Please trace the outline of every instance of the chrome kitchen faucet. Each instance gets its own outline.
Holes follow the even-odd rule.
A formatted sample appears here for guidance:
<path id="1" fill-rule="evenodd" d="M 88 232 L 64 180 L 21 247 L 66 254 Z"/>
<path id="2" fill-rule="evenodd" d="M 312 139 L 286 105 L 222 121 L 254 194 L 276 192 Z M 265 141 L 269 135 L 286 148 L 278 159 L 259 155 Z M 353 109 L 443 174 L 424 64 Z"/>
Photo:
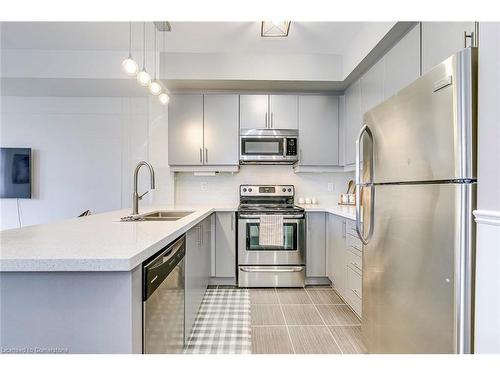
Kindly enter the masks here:
<path id="1" fill-rule="evenodd" d="M 145 161 L 140 161 L 136 167 L 134 171 L 134 185 L 133 200 L 132 215 L 138 215 L 138 207 L 139 201 L 150 191 L 147 191 L 141 195 L 138 194 L 138 174 L 140 169 L 143 165 L 148 167 L 150 174 L 150 189 L 155 189 L 155 177 L 154 170 L 151 164 Z"/>

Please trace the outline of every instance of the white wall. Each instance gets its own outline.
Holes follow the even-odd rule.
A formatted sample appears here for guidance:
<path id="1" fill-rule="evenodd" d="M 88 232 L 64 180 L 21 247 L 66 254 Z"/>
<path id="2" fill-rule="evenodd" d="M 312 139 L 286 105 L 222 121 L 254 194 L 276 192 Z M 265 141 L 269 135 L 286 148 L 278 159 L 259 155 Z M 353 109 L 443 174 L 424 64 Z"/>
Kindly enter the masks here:
<path id="1" fill-rule="evenodd" d="M 295 174 L 291 166 L 246 165 L 241 167 L 240 172 L 233 175 L 225 173 L 212 177 L 199 177 L 189 173 L 175 173 L 175 203 L 179 205 L 198 204 L 238 204 L 239 196 L 239 185 L 244 184 L 293 184 L 296 189 L 296 202 L 298 197 L 316 197 L 321 204 L 337 204 L 340 193 L 346 192 L 348 180 L 354 179 L 354 173 L 326 173 L 322 174 L 310 173 L 303 173 Z M 334 191 L 328 192 L 328 183 L 334 183 Z M 207 190 L 201 190 L 201 183 L 207 183 Z"/>
<path id="2" fill-rule="evenodd" d="M 500 142 L 500 111 L 498 95 L 500 91 L 500 73 L 499 69 L 500 55 L 500 22 L 481 22 L 479 26 L 479 56 L 478 127 L 478 189 L 477 210 L 475 214 L 477 225 L 476 274 L 475 347 L 476 353 L 500 353 L 500 203 L 499 197 L 500 187 L 500 153 L 498 149 Z"/>
<path id="3" fill-rule="evenodd" d="M 150 154 L 154 161 L 160 161 L 162 152 L 166 155 L 166 149 L 156 141 L 150 148 L 149 133 L 157 134 L 166 129 L 165 115 L 146 98 L 77 98 L 33 97 L 1 97 L 1 112 L 0 141 L 1 147 L 29 147 L 33 149 L 33 199 L 19 201 L 22 225 L 31 225 L 74 217 L 88 208 L 95 213 L 123 208 L 131 206 L 133 168 L 139 160 L 148 159 Z M 19 227 L 16 199 L 0 199 L 0 229 Z M 165 174 L 165 162 L 158 169 L 160 191 L 147 200 L 168 201 L 168 196 L 162 198 L 161 189 L 168 184 L 169 174 Z M 142 170 L 140 182 L 141 192 L 147 188 L 148 179 Z"/>

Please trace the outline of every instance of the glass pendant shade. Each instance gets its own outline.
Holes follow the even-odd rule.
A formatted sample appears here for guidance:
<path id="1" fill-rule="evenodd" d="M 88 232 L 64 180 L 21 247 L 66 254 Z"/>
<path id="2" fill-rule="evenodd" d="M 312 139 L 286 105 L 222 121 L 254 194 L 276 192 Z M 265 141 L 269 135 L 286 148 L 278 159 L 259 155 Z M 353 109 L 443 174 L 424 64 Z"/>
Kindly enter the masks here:
<path id="1" fill-rule="evenodd" d="M 138 65 L 134 59 L 130 56 L 128 58 L 124 59 L 122 63 L 122 67 L 124 71 L 127 75 L 132 76 L 136 75 L 138 71 Z"/>
<path id="2" fill-rule="evenodd" d="M 150 82 L 149 86 L 149 90 L 151 94 L 156 95 L 160 95 L 162 91 L 162 87 L 160 83 L 156 80 L 154 80 Z"/>
<path id="3" fill-rule="evenodd" d="M 165 105 L 169 103 L 170 98 L 168 94 L 164 93 L 161 93 L 158 97 L 161 104 Z"/>
<path id="4" fill-rule="evenodd" d="M 137 75 L 137 80 L 139 84 L 145 87 L 149 86 L 149 85 L 151 81 L 151 77 L 149 73 L 143 69 Z"/>

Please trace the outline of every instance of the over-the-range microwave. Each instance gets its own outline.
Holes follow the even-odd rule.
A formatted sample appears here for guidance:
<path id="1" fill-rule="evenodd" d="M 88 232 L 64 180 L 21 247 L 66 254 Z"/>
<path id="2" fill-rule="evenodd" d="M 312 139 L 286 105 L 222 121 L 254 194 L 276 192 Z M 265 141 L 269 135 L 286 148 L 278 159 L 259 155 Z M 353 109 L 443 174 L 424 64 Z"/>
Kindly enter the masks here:
<path id="1" fill-rule="evenodd" d="M 298 130 L 261 129 L 242 129 L 240 132 L 240 164 L 292 164 L 298 161 Z"/>

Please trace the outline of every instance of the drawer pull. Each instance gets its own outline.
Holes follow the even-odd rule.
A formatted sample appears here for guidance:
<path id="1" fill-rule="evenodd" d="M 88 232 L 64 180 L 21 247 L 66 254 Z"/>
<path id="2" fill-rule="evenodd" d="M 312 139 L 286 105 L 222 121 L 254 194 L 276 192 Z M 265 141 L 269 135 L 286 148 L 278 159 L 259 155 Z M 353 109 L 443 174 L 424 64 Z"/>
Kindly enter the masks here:
<path id="1" fill-rule="evenodd" d="M 350 290 L 360 299 L 362 299 L 362 297 L 358 294 L 357 290 L 353 289 Z"/>
<path id="2" fill-rule="evenodd" d="M 358 269 L 358 270 L 362 272 L 362 268 L 355 263 L 356 262 L 351 262 L 351 265 Z"/>

